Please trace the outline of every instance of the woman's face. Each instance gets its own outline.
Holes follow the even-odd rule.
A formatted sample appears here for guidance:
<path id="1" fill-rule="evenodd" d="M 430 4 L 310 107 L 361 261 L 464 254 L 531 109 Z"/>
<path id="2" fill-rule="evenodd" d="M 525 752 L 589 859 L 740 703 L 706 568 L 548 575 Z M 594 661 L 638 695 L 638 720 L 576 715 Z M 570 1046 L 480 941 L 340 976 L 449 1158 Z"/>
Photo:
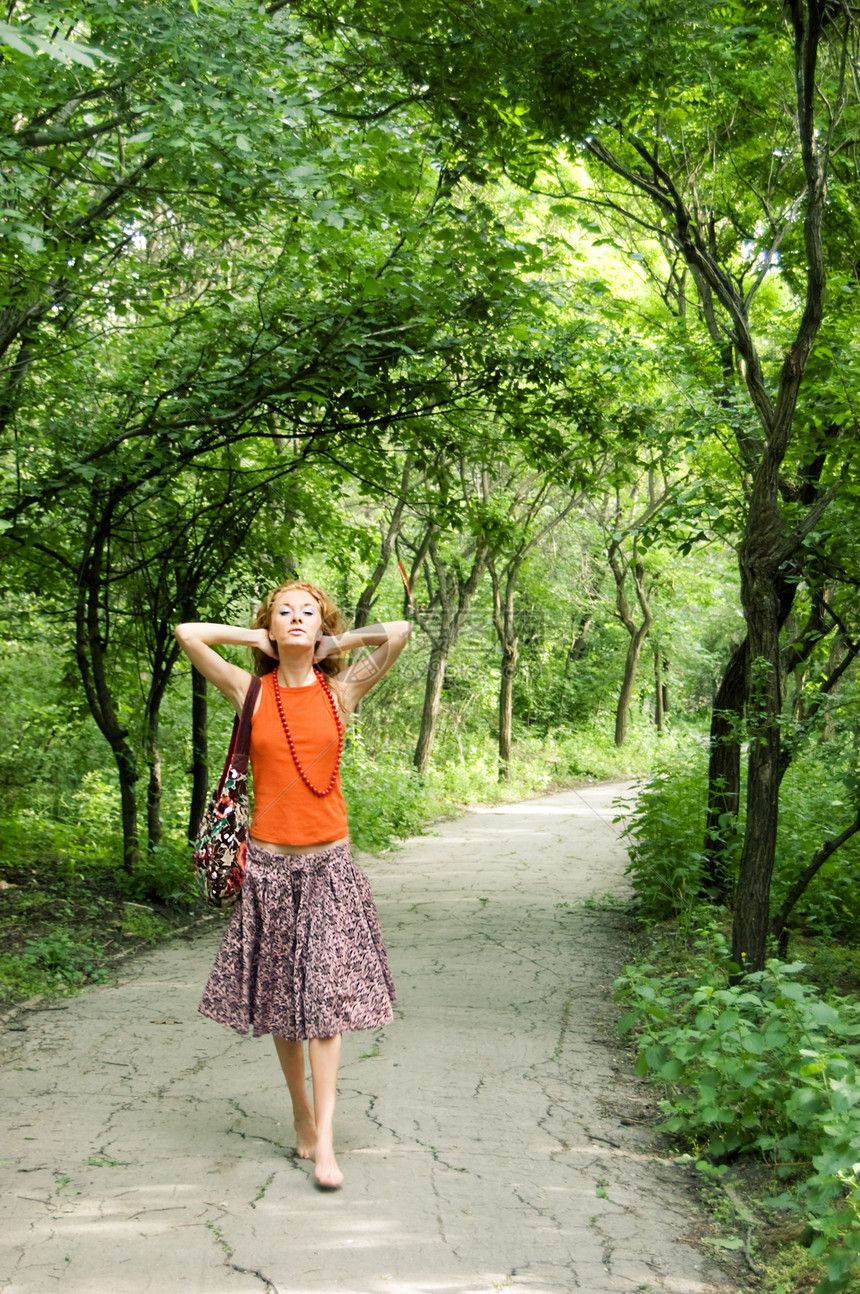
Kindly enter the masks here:
<path id="1" fill-rule="evenodd" d="M 288 589 L 279 593 L 272 608 L 269 634 L 280 650 L 294 646 L 313 647 L 323 634 L 321 610 L 315 599 L 304 590 L 298 588 Z"/>

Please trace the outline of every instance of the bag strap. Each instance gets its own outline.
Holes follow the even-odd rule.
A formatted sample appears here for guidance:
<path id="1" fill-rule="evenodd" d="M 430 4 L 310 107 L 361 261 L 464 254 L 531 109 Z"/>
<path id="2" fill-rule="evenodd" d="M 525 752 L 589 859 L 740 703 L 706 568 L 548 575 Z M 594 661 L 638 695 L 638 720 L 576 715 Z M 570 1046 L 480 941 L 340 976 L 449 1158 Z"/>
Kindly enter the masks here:
<path id="1" fill-rule="evenodd" d="M 259 676 L 253 676 L 245 698 L 241 716 L 236 733 L 236 738 L 234 750 L 234 761 L 243 760 L 246 769 L 250 751 L 252 718 L 257 698 L 261 689 L 261 680 Z"/>
<path id="2" fill-rule="evenodd" d="M 251 725 L 255 704 L 261 688 L 261 679 L 257 676 L 253 676 L 248 688 L 240 718 L 238 714 L 234 720 L 230 744 L 222 773 L 217 787 L 216 796 L 220 796 L 224 782 L 231 767 L 235 767 L 241 774 L 247 771 L 250 749 Z"/>

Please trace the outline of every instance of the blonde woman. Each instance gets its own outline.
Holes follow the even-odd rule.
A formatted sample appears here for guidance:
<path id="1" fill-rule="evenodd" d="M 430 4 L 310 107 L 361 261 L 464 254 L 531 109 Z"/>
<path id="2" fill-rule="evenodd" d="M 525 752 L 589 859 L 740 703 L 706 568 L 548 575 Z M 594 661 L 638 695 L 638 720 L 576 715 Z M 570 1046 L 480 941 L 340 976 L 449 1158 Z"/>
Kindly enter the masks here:
<path id="1" fill-rule="evenodd" d="M 217 646 L 249 646 L 263 682 L 252 720 L 250 755 L 254 792 L 245 881 L 200 1005 L 201 1013 L 242 1033 L 272 1034 L 292 1102 L 298 1157 L 314 1161 L 315 1182 L 320 1188 L 337 1189 L 344 1179 L 335 1157 L 333 1136 L 337 1078 L 342 1032 L 381 1026 L 392 1020 L 393 985 L 369 883 L 352 859 L 339 771 L 345 725 L 359 701 L 395 662 L 412 632 L 409 622 L 397 621 L 344 632 L 342 619 L 332 600 L 314 584 L 298 581 L 281 585 L 266 598 L 250 629 L 198 622 L 178 625 L 175 637 L 194 666 L 241 712 L 252 675 L 214 651 Z M 376 650 L 352 666 L 345 666 L 344 653 L 366 645 Z M 307 1094 L 304 1043 L 308 1042 L 313 1099 Z"/>

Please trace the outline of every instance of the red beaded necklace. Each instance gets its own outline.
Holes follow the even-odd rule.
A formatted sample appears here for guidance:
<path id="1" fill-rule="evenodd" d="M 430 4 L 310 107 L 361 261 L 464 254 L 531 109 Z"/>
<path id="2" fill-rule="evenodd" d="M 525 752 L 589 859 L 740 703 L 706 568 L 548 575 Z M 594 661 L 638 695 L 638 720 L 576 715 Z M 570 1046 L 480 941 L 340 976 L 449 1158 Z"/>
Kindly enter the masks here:
<path id="1" fill-rule="evenodd" d="M 327 796 L 332 790 L 338 775 L 343 749 L 344 729 L 338 714 L 336 701 L 320 670 L 314 667 L 314 673 L 328 700 L 335 721 L 338 737 L 338 751 L 334 769 L 329 784 L 325 790 L 318 789 L 310 780 L 301 766 L 282 706 L 281 691 L 277 676 L 277 668 L 272 672 L 276 703 L 293 761 L 301 778 L 312 793 L 321 798 Z"/>

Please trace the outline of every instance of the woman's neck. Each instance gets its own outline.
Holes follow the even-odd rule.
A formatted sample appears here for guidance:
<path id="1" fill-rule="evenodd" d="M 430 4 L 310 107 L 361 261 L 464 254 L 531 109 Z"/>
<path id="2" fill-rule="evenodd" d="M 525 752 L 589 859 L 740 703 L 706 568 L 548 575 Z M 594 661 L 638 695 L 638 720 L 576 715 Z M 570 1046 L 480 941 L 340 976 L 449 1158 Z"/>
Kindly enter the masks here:
<path id="1" fill-rule="evenodd" d="M 312 663 L 313 659 L 312 654 L 303 653 L 300 658 L 284 660 L 280 659 L 276 673 L 277 681 L 281 687 L 292 688 L 306 686 L 315 681 Z"/>

